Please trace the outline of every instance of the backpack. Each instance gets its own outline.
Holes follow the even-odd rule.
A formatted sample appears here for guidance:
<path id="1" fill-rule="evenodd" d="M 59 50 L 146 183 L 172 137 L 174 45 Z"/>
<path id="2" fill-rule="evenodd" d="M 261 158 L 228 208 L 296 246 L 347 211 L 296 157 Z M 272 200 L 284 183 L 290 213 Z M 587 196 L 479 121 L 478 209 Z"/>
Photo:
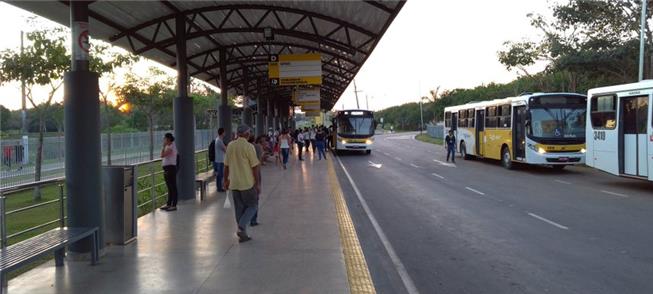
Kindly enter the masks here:
<path id="1" fill-rule="evenodd" d="M 214 162 L 215 160 L 215 141 L 217 140 L 212 140 L 208 147 L 208 158 L 210 162 Z"/>

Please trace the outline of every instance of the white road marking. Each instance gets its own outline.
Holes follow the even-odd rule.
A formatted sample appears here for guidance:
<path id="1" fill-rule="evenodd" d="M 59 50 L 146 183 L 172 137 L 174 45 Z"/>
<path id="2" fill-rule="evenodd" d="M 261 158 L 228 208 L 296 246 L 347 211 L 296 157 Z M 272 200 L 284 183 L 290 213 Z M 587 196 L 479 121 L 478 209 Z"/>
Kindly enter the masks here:
<path id="1" fill-rule="evenodd" d="M 441 165 L 451 167 L 456 167 L 456 165 L 451 163 L 439 161 L 439 160 L 434 159 L 433 161 Z"/>
<path id="2" fill-rule="evenodd" d="M 393 158 L 399 161 L 403 160 L 402 159 L 398 157 Z"/>
<path id="3" fill-rule="evenodd" d="M 373 167 L 378 168 L 380 169 L 382 166 L 382 164 L 377 164 L 371 161 L 368 161 L 369 165 L 369 166 Z"/>
<path id="4" fill-rule="evenodd" d="M 388 254 L 398 273 L 408 293 L 419 293 L 412 279 L 409 275 L 403 263 L 399 258 L 390 242 L 373 214 L 354 181 L 341 161 L 339 157 L 337 159 L 339 163 L 350 183 L 367 216 L 374 228 Z"/>
<path id="5" fill-rule="evenodd" d="M 630 196 L 623 194 L 614 192 L 603 190 L 600 191 L 603 193 L 604 193 L 620 197 L 624 198 L 628 198 Z"/>
<path id="6" fill-rule="evenodd" d="M 419 168 L 421 167 L 411 163 L 410 165 L 415 168 Z"/>
<path id="7" fill-rule="evenodd" d="M 466 189 L 473 192 L 481 195 L 485 195 L 486 194 L 482 192 L 469 187 L 465 187 L 465 189 Z"/>
<path id="8" fill-rule="evenodd" d="M 568 230 L 569 230 L 569 228 L 565 226 L 550 220 L 535 214 L 530 212 L 526 212 L 529 213 L 527 214 L 537 219 L 552 225 L 561 229 Z"/>
<path id="9" fill-rule="evenodd" d="M 384 152 L 382 153 L 387 156 L 392 156 L 388 153 Z"/>
<path id="10" fill-rule="evenodd" d="M 444 177 L 436 173 L 432 173 L 432 175 L 441 179 L 446 179 Z"/>
<path id="11" fill-rule="evenodd" d="M 557 179 L 553 181 L 563 184 L 567 184 L 568 185 L 572 183 L 565 181 L 561 180 L 557 180 Z"/>

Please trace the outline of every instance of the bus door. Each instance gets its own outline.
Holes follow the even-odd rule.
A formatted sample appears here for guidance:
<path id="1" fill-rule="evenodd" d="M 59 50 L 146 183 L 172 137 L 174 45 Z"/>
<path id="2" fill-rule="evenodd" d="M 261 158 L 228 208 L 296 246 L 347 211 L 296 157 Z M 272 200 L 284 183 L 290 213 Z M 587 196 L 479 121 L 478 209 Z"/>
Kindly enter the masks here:
<path id="1" fill-rule="evenodd" d="M 622 174 L 648 178 L 648 143 L 649 139 L 647 134 L 648 122 L 649 96 L 622 97 L 620 99 L 621 116 L 620 119 L 620 140 L 619 144 L 620 148 L 620 169 Z"/>
<path id="2" fill-rule="evenodd" d="M 476 144 L 475 154 L 478 156 L 482 156 L 484 155 L 483 140 L 483 136 L 485 120 L 485 110 L 483 109 L 479 109 L 481 110 L 476 110 L 476 116 L 475 120 L 476 124 L 475 133 L 475 146 Z"/>
<path id="3" fill-rule="evenodd" d="M 513 115 L 513 142 L 514 158 L 518 160 L 525 160 L 525 151 L 526 153 L 525 144 L 525 138 L 526 131 L 525 127 L 526 121 L 526 106 L 515 106 L 512 111 Z"/>

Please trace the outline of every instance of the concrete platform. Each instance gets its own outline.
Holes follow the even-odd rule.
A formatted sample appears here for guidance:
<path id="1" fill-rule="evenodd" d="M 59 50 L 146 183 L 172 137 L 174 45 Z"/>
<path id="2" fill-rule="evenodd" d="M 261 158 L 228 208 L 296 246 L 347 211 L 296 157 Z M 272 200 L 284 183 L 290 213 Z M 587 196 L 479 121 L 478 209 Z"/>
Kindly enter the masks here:
<path id="1" fill-rule="evenodd" d="M 9 281 L 9 293 L 233 293 L 349 293 L 347 274 L 334 206 L 330 192 L 327 162 L 314 160 L 308 155 L 305 162 L 291 160 L 287 170 L 269 163 L 262 170 L 263 185 L 259 218 L 261 225 L 248 230 L 254 240 L 239 245 L 235 233 L 234 207 L 225 207 L 225 193 L 216 193 L 214 184 L 209 185 L 209 194 L 204 202 L 188 201 L 180 204 L 177 212 L 156 211 L 138 219 L 138 240 L 126 246 L 110 246 L 96 267 L 84 262 L 66 261 L 63 267 L 55 268 L 53 260 Z"/>

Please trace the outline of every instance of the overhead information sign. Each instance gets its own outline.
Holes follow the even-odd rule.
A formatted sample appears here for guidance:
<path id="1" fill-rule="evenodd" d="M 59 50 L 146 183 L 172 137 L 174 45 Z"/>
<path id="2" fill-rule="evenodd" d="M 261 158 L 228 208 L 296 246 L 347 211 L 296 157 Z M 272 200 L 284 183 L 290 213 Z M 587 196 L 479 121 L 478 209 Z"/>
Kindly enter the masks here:
<path id="1" fill-rule="evenodd" d="M 269 77 L 271 85 L 280 86 L 311 85 L 322 85 L 322 71 L 321 54 L 312 54 L 298 54 L 276 55 L 270 55 L 269 64 Z"/>
<path id="2" fill-rule="evenodd" d="M 293 90 L 292 99 L 295 104 L 314 103 L 319 103 L 320 101 L 320 88 L 301 88 Z"/>

